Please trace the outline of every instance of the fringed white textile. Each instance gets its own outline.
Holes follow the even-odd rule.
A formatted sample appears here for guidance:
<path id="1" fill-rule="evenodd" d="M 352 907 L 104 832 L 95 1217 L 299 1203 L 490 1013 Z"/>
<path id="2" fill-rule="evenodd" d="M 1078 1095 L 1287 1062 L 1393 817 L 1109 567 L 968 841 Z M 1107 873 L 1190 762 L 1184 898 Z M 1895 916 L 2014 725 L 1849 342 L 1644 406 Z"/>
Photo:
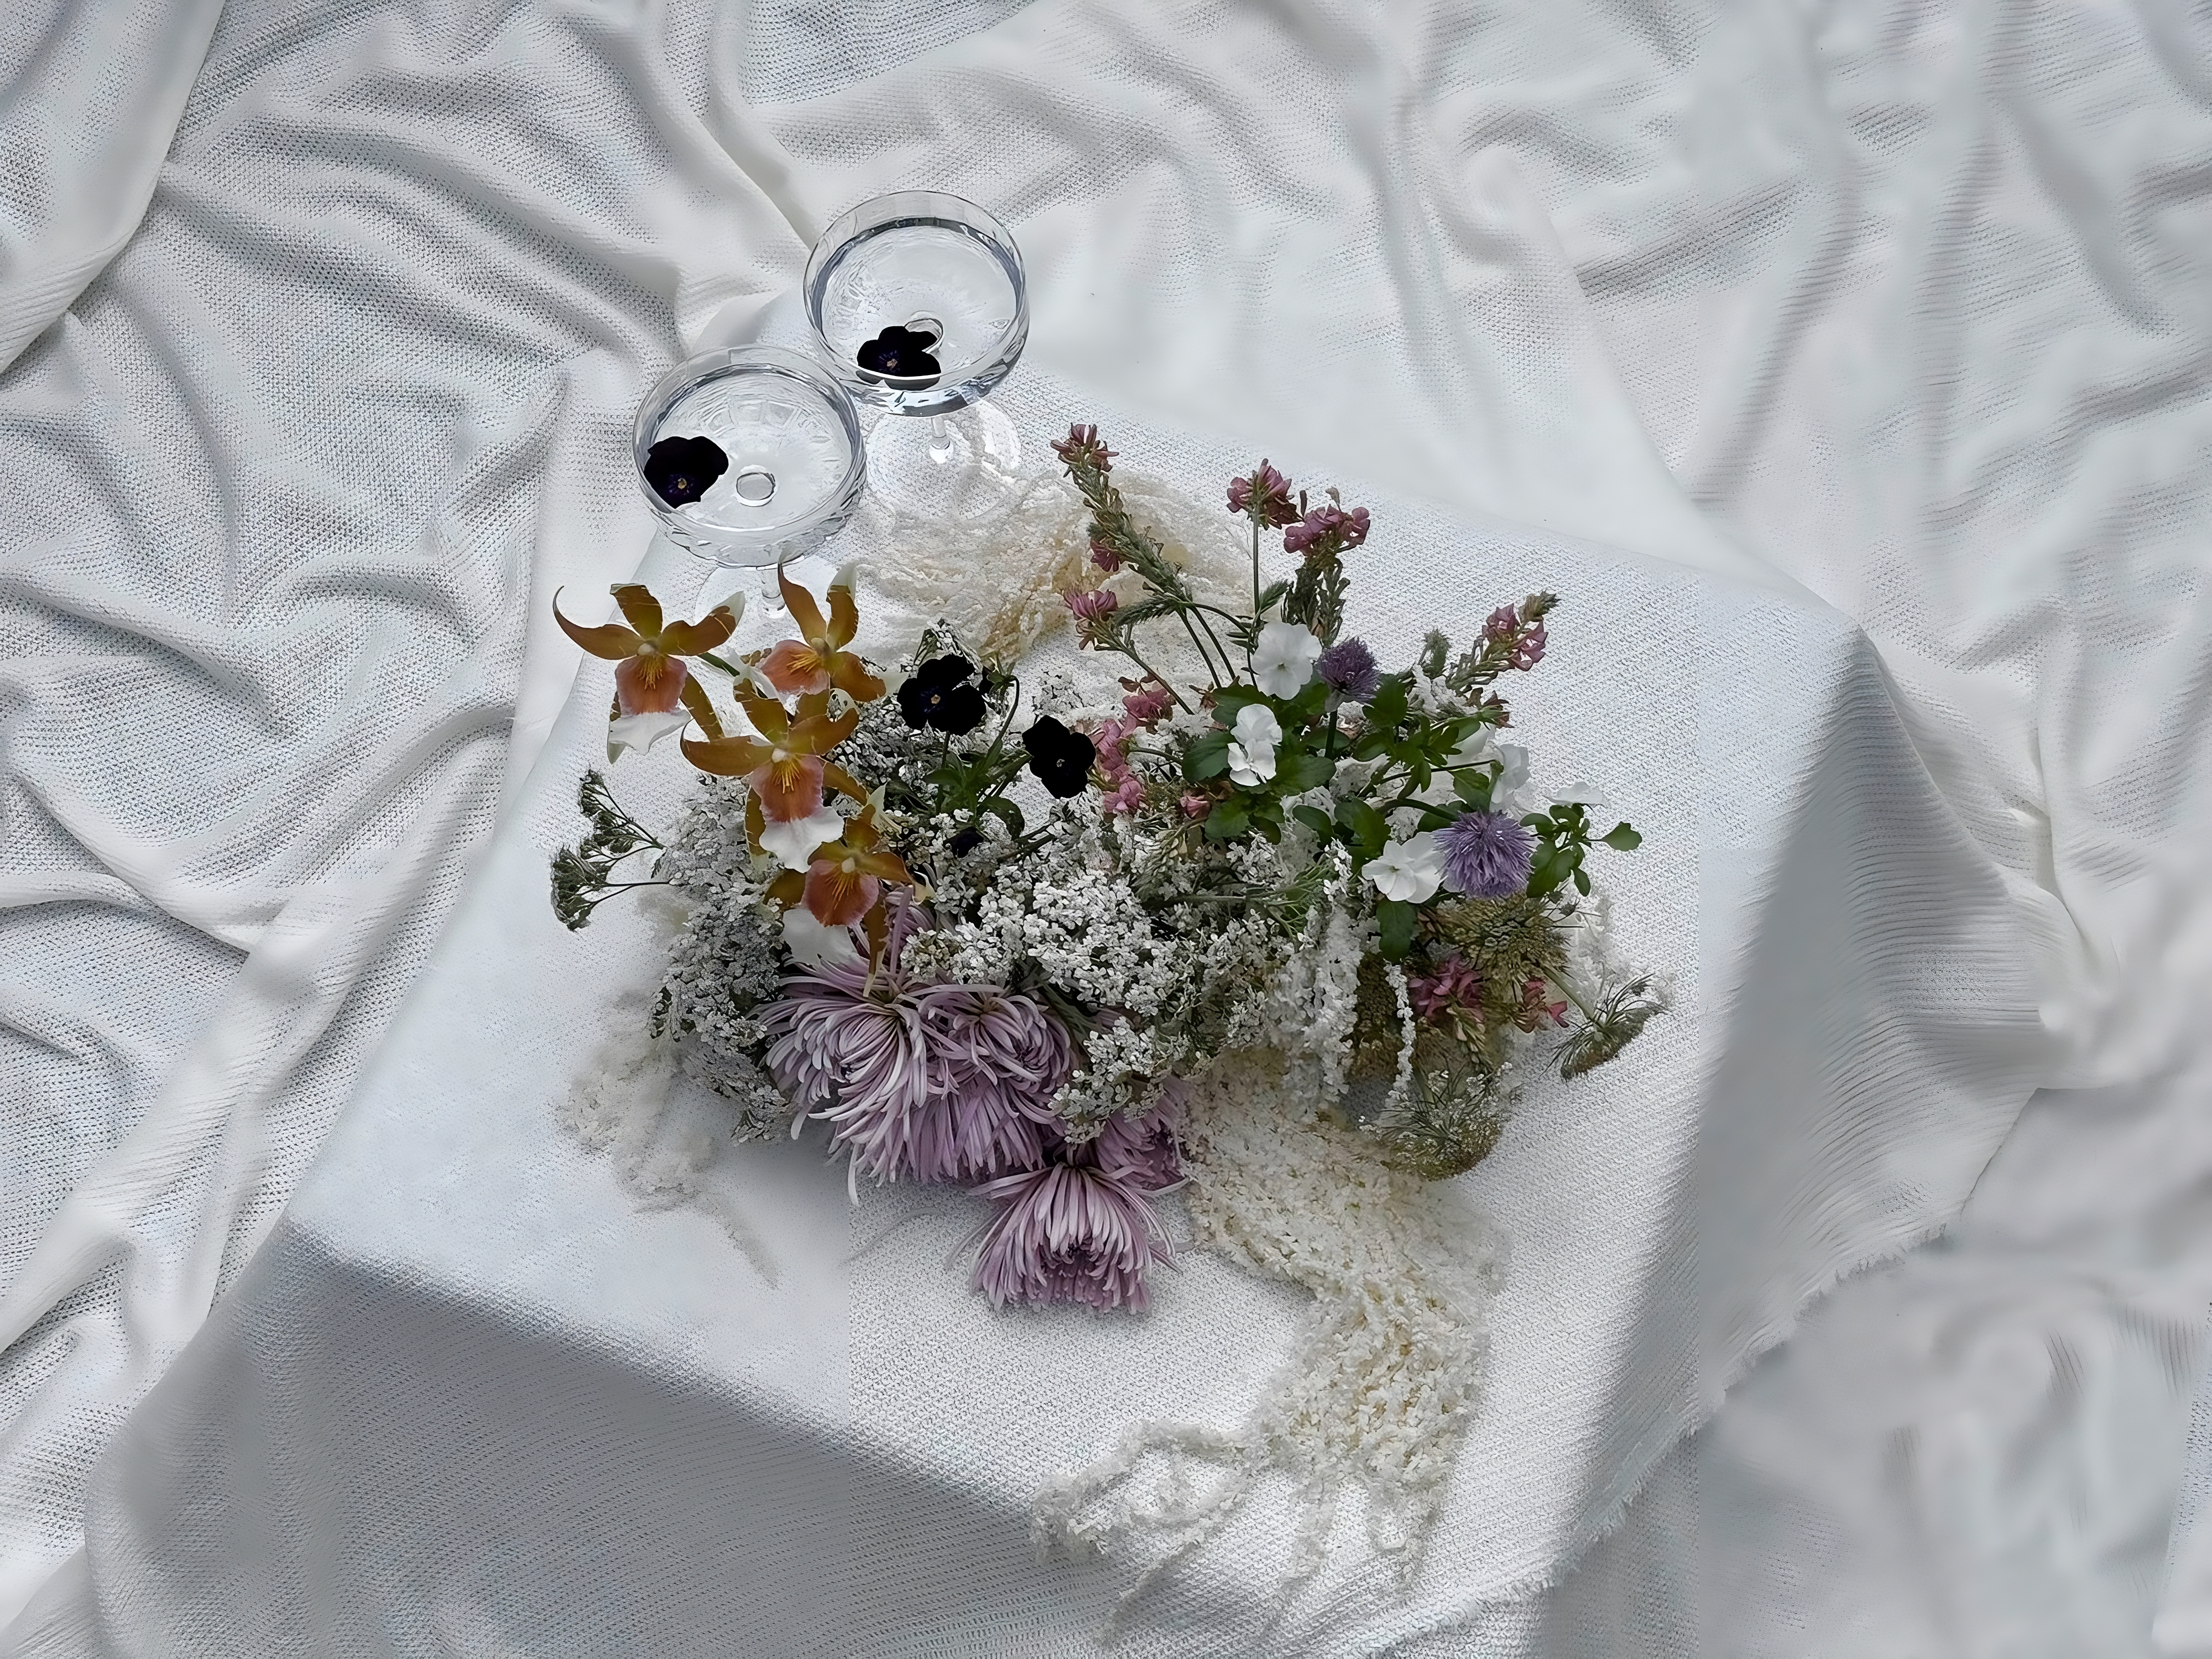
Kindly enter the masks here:
<path id="1" fill-rule="evenodd" d="M 1133 1425 L 1106 1455 L 1041 1488 L 1031 1505 L 1033 1537 L 1041 1548 L 1081 1555 L 1147 1541 L 1156 1555 L 1121 1595 L 1117 1616 L 1164 1571 L 1215 1534 L 1268 1470 L 1288 1475 L 1298 1497 L 1293 1548 L 1277 1589 L 1280 1607 L 1324 1562 L 1340 1500 L 1350 1492 L 1364 1498 L 1368 1543 L 1401 1584 L 1410 1580 L 1480 1393 L 1488 1346 L 1488 1309 L 1502 1277 L 1504 1250 L 1495 1234 L 1453 1185 L 1397 1173 L 1316 1111 L 1308 1068 L 1256 1054 L 1221 1066 L 1195 1088 L 1185 1133 L 1188 1205 L 1202 1241 L 1243 1267 L 1311 1291 L 1316 1307 L 1288 1363 L 1237 1432 L 1158 1420 Z M 1219 1471 L 1209 1491 L 1195 1483 L 1206 1468 Z"/>

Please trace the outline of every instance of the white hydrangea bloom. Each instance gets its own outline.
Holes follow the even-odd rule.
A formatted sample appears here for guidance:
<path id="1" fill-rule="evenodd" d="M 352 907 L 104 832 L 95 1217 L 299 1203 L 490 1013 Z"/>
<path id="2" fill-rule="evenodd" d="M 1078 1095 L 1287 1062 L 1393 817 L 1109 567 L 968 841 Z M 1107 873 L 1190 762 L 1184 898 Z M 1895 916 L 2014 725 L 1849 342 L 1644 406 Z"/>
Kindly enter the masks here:
<path id="1" fill-rule="evenodd" d="M 1365 874 L 1383 898 L 1413 903 L 1421 903 L 1434 895 L 1442 883 L 1444 857 L 1433 832 L 1422 831 L 1404 841 L 1388 844 L 1365 867 Z"/>
<path id="2" fill-rule="evenodd" d="M 1255 684 L 1268 696 L 1282 698 L 1294 696 L 1311 681 L 1323 646 L 1309 628 L 1295 623 L 1277 622 L 1264 625 L 1251 659 Z"/>
<path id="3" fill-rule="evenodd" d="M 1233 781 L 1243 787 L 1255 787 L 1273 778 L 1276 769 L 1275 746 L 1283 734 L 1275 714 L 1262 704 L 1249 704 L 1239 710 L 1231 729 L 1232 735 L 1228 751 L 1230 775 Z"/>

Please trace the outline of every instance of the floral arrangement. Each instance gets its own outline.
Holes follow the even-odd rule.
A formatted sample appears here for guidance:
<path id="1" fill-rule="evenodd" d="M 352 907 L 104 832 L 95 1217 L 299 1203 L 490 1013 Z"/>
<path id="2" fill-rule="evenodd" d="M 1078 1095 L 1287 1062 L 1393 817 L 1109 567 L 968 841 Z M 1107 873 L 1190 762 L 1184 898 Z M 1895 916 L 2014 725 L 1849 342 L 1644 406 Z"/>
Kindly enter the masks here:
<path id="1" fill-rule="evenodd" d="M 1536 801 L 1499 684 L 1543 661 L 1552 594 L 1498 608 L 1464 649 L 1431 632 L 1414 661 L 1390 672 L 1345 621 L 1371 516 L 1330 491 L 1316 504 L 1266 462 L 1227 485 L 1226 507 L 1249 526 L 1249 604 L 1213 604 L 1125 504 L 1096 428 L 1077 425 L 1054 447 L 1089 514 L 1090 568 L 1063 596 L 1081 647 L 1119 664 L 1119 701 L 1085 709 L 1050 684 L 1027 693 L 1014 664 L 976 660 L 939 624 L 896 665 L 863 659 L 849 573 L 820 597 L 778 573 L 796 637 L 726 658 L 736 610 L 671 624 L 642 586 L 613 590 L 624 624 L 561 625 L 584 651 L 617 663 L 609 756 L 672 735 L 707 781 L 664 841 L 626 814 L 594 770 L 580 793 L 591 832 L 553 860 L 554 907 L 572 928 L 617 891 L 661 883 L 684 907 L 652 1030 L 732 1106 L 738 1133 L 764 1136 L 823 1121 L 851 1178 L 957 1185 L 986 1205 L 972 1283 L 994 1302 L 1140 1307 L 1166 1242 L 1155 1201 L 1182 1181 L 1194 1086 L 1229 1057 L 1270 1050 L 1304 1066 L 1283 1109 L 1328 1115 L 1376 1159 L 1432 1181 L 1467 1170 L 1494 1146 L 1525 1068 L 1547 1063 L 1570 1079 L 1617 1055 L 1662 1005 L 1650 981 L 1612 966 L 1589 866 L 1596 848 L 1631 852 L 1639 837 L 1626 822 L 1599 833 L 1595 794 Z M 1269 579 L 1262 543 L 1279 534 L 1288 572 Z M 1175 678 L 1154 666 L 1173 658 L 1199 670 Z"/>

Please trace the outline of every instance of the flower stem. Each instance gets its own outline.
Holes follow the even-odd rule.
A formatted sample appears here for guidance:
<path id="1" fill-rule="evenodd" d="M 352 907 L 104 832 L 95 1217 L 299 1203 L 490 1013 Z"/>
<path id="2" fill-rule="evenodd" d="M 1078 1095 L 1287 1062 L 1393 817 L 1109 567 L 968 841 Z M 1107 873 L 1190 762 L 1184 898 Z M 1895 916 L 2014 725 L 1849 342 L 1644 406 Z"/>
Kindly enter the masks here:
<path id="1" fill-rule="evenodd" d="M 1251 564 L 1253 601 L 1252 625 L 1254 636 L 1257 635 L 1260 626 L 1261 596 L 1261 592 L 1260 562 L 1260 524 L 1255 517 L 1251 523 Z M 1248 672 L 1253 672 L 1252 655 L 1249 647 L 1246 653 Z"/>

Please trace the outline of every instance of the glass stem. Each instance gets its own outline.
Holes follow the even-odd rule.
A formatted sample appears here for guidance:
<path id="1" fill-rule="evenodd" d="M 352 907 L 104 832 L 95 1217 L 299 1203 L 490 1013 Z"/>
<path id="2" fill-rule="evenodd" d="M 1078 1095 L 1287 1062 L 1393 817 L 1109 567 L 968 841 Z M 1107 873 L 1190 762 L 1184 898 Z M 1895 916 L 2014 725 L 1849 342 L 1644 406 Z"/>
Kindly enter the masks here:
<path id="1" fill-rule="evenodd" d="M 946 416 L 941 413 L 930 416 L 928 430 L 928 453 L 933 461 L 941 465 L 951 458 L 954 448 L 954 437 Z"/>

